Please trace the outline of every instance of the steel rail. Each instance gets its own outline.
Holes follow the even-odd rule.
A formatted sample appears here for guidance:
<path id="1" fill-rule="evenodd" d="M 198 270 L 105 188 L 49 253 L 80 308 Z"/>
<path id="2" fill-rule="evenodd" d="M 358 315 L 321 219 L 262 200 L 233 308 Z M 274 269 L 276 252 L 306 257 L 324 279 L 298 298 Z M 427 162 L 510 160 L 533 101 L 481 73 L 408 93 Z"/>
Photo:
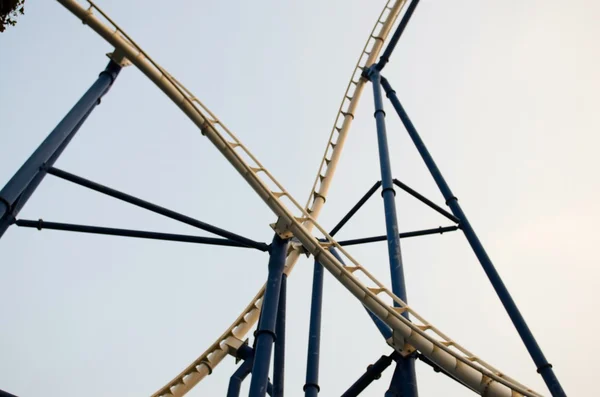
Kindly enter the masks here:
<path id="1" fill-rule="evenodd" d="M 365 306 L 392 328 L 411 346 L 415 348 L 442 368 L 468 385 L 484 396 L 513 397 L 520 394 L 526 396 L 536 397 L 540 395 L 508 377 L 471 353 L 430 324 L 384 286 L 353 258 L 316 222 L 315 218 L 288 193 L 269 171 L 265 169 L 235 135 L 210 113 L 206 112 L 203 105 L 177 82 L 120 32 L 120 28 L 111 29 L 92 13 L 93 5 L 87 10 L 74 0 L 57 0 L 120 51 L 166 94 L 198 127 L 278 217 L 274 228 L 279 234 L 295 236 L 305 250 L 311 254 L 347 289 Z M 182 395 L 189 390 L 213 369 L 229 351 L 227 340 L 239 329 L 236 322 L 230 328 L 228 339 L 220 339 L 212 345 L 213 349 L 200 364 L 190 366 L 191 371 L 175 379 L 175 383 L 168 384 L 164 395 Z M 335 246 L 354 266 L 345 267 L 327 250 Z M 359 271 L 378 287 L 368 287 L 353 275 Z M 318 229 L 327 240 L 324 244 L 312 235 L 312 228 Z M 392 306 L 380 299 L 379 294 L 385 294 L 400 307 Z M 283 202 L 282 198 L 287 199 L 301 216 L 294 215 Z M 412 323 L 401 315 L 408 311 L 413 317 Z M 300 253 L 301 248 L 296 246 L 291 255 Z M 253 163 L 249 165 L 244 159 L 244 153 Z M 404 345 L 396 345 L 396 349 L 404 349 Z M 242 312 L 245 326 L 249 324 Z M 273 185 L 279 190 L 273 190 L 269 185 Z"/>

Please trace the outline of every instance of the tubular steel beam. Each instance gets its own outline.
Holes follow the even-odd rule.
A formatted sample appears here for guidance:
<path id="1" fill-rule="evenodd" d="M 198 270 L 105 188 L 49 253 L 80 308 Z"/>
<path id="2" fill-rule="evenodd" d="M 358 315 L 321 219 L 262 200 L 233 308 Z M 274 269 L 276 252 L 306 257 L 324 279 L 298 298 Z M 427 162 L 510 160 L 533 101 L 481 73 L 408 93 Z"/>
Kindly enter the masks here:
<path id="1" fill-rule="evenodd" d="M 452 221 L 458 224 L 460 221 L 457 217 L 442 208 L 424 196 L 414 190 L 408 186 L 397 179 L 393 179 L 393 183 L 409 194 L 425 204 L 437 212 L 441 214 Z"/>
<path id="2" fill-rule="evenodd" d="M 273 397 L 284 397 L 285 359 L 285 342 L 286 320 L 286 305 L 287 283 L 287 274 L 282 275 L 278 309 L 276 329 L 276 335 L 274 355 L 273 380 Z"/>
<path id="3" fill-rule="evenodd" d="M 407 9 L 399 25 L 393 35 L 388 45 L 381 56 L 380 59 L 375 67 L 379 72 L 383 69 L 388 62 L 390 57 L 396 46 L 399 40 L 419 2 L 419 0 L 413 0 Z"/>
<path id="4" fill-rule="evenodd" d="M 437 228 L 427 229 L 417 231 L 401 233 L 398 235 L 400 239 L 427 235 L 438 234 L 442 234 L 446 232 L 450 232 L 458 230 L 460 228 L 457 226 L 451 226 L 441 227 L 441 226 Z M 363 238 L 346 240 L 338 241 L 338 245 L 345 246 L 353 245 L 376 242 L 386 241 L 388 237 L 384 235 L 382 236 L 378 236 Z"/>
<path id="5" fill-rule="evenodd" d="M 0 192 L 0 237 L 2 236 L 45 175 L 44 167 L 53 164 L 60 155 L 84 121 L 95 107 L 100 103 L 100 98 L 106 94 L 117 77 L 121 69 L 120 65 L 111 60 L 106 67 L 100 74 L 95 82 L 46 138 L 8 182 Z"/>
<path id="6" fill-rule="evenodd" d="M 406 357 L 398 355 L 394 359 L 396 366 L 389 387 L 384 396 L 389 397 L 408 396 L 417 395 L 417 389 L 415 367 L 415 362 L 416 356 L 414 353 Z M 411 380 L 415 383 L 410 383 Z"/>
<path id="7" fill-rule="evenodd" d="M 264 251 L 268 250 L 268 244 L 258 242 L 206 223 L 176 212 L 148 202 L 138 198 L 75 175 L 59 169 L 52 167 L 47 170 L 49 174 L 112 197 L 129 203 L 164 216 L 198 228 L 204 230 L 240 243 L 244 245 Z"/>
<path id="8" fill-rule="evenodd" d="M 365 306 L 365 309 L 378 329 L 382 335 L 386 340 L 392 336 L 392 332 L 388 325 L 375 315 L 368 309 Z M 343 259 L 339 254 L 336 249 L 332 247 L 329 250 L 332 254 L 342 265 L 346 266 L 346 265 Z"/>
<path id="9" fill-rule="evenodd" d="M 242 383 L 247 376 L 251 373 L 252 367 L 252 360 L 247 360 L 242 363 L 230 378 L 228 389 L 226 397 L 239 397 Z"/>
<path id="10" fill-rule="evenodd" d="M 368 200 L 375 192 L 381 185 L 381 181 L 377 181 L 367 192 L 357 203 L 340 221 L 331 231 L 329 234 L 333 237 L 337 233 L 356 213 Z"/>
<path id="11" fill-rule="evenodd" d="M 317 397 L 320 390 L 318 383 L 319 370 L 321 326 L 323 290 L 324 268 L 318 261 L 314 261 L 314 266 L 312 292 L 309 332 L 307 359 L 306 381 L 303 390 L 305 393 L 305 397 Z"/>
<path id="12" fill-rule="evenodd" d="M 224 246 L 247 248 L 254 248 L 232 240 L 197 236 L 176 234 L 134 230 L 128 229 L 111 228 L 94 226 L 73 224 L 50 222 L 44 221 L 41 219 L 37 220 L 26 220 L 20 219 L 15 222 L 18 227 L 35 228 L 39 230 L 45 229 L 107 235 L 159 240 Z"/>
<path id="13" fill-rule="evenodd" d="M 421 138 L 409 117 L 397 97 L 396 93 L 386 79 L 382 78 L 381 83 L 387 95 L 431 174 L 452 212 L 460 221 L 461 228 L 509 316 L 533 360 L 552 395 L 556 397 L 567 396 L 552 369 L 552 365 L 548 362 L 505 285 L 462 209 Z"/>
<path id="14" fill-rule="evenodd" d="M 375 380 L 379 379 L 384 370 L 388 368 L 394 359 L 392 357 L 397 354 L 395 352 L 388 356 L 382 356 L 373 364 L 368 366 L 366 371 L 353 385 L 348 388 L 346 392 L 342 394 L 342 397 L 356 397 L 363 391 Z"/>
<path id="15" fill-rule="evenodd" d="M 460 381 L 445 370 L 437 365 L 437 364 L 422 354 L 417 352 L 416 357 L 416 358 L 420 359 L 422 362 L 430 366 L 436 372 L 441 373 L 463 386 L 471 390 L 477 394 L 477 390 L 474 389 L 470 386 Z"/>
<path id="16" fill-rule="evenodd" d="M 371 68 L 367 73 L 373 87 L 375 111 L 374 115 L 376 122 L 382 186 L 382 195 L 384 203 L 388 249 L 392 289 L 393 293 L 408 304 L 402 260 L 395 200 L 395 194 L 386 132 L 385 115 L 383 104 L 381 81 L 381 76 L 376 69 Z M 414 359 L 398 357 L 395 374 L 393 381 L 399 384 L 398 386 L 403 393 L 404 397 L 418 397 L 418 392 L 414 364 Z M 401 314 L 408 319 L 408 311 Z M 399 304 L 394 302 L 395 307 Z"/>
<path id="17" fill-rule="evenodd" d="M 263 397 L 267 394 L 268 380 L 268 375 L 273 347 L 273 343 L 276 338 L 275 331 L 278 307 L 288 242 L 275 235 L 271 244 L 270 257 L 268 265 L 268 278 L 265 289 L 261 314 L 255 340 L 256 343 L 249 397 Z"/>

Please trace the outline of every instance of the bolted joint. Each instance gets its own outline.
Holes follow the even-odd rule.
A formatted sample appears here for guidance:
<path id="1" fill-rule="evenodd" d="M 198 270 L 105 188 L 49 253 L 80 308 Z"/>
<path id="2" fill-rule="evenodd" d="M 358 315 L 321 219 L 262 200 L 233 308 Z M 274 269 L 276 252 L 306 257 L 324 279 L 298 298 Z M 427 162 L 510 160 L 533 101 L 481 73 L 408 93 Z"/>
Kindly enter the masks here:
<path id="1" fill-rule="evenodd" d="M 390 99 L 390 95 L 396 95 L 396 91 L 392 88 L 388 81 L 385 77 L 381 76 L 380 82 L 386 93 L 386 97 Z"/>
<path id="2" fill-rule="evenodd" d="M 372 82 L 377 79 L 381 78 L 379 71 L 376 67 L 376 64 L 374 64 L 369 67 L 365 67 L 360 76 Z"/>
<path id="3" fill-rule="evenodd" d="M 98 75 L 101 76 L 107 76 L 111 79 L 110 85 L 112 85 L 116 79 L 118 75 L 122 68 L 122 66 L 118 63 L 112 59 L 111 59 L 105 69 Z"/>
<path id="4" fill-rule="evenodd" d="M 546 363 L 542 365 L 537 368 L 537 372 L 541 374 L 544 370 L 553 368 L 552 364 L 551 364 L 547 362 Z"/>
<path id="5" fill-rule="evenodd" d="M 313 387 L 317 389 L 317 392 L 320 392 L 320 386 L 318 384 L 314 383 L 306 383 L 303 387 L 303 391 L 307 392 L 306 391 L 306 389 L 309 387 Z"/>
<path id="6" fill-rule="evenodd" d="M 271 330 L 265 329 L 262 330 L 256 330 L 254 333 L 255 338 L 262 334 L 268 334 L 272 336 L 274 342 L 277 338 L 276 333 Z"/>

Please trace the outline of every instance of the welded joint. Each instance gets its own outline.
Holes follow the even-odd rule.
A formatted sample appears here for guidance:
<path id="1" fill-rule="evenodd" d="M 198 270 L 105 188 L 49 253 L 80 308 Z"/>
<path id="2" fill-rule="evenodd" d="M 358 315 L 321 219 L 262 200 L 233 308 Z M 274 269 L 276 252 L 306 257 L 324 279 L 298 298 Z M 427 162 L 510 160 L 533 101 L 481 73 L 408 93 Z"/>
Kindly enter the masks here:
<path id="1" fill-rule="evenodd" d="M 304 246 L 296 237 L 292 237 L 289 244 L 288 245 L 287 255 L 291 254 L 293 251 L 297 251 L 301 254 L 302 254 L 306 255 L 307 259 L 311 255 L 310 253 Z M 271 246 L 270 244 L 269 247 Z"/>
<path id="2" fill-rule="evenodd" d="M 537 372 L 541 374 L 541 372 L 547 369 L 549 369 L 553 368 L 552 364 L 551 364 L 548 362 L 546 362 L 546 363 L 542 365 L 537 368 Z"/>
<path id="3" fill-rule="evenodd" d="M 391 190 L 394 196 L 396 196 L 396 193 L 394 188 L 392 187 L 385 187 L 387 188 L 382 188 L 381 192 L 381 196 L 383 197 L 385 192 Z"/>
<path id="4" fill-rule="evenodd" d="M 132 62 L 127 59 L 124 52 L 120 49 L 118 48 L 111 52 L 106 54 L 108 57 L 110 59 L 117 64 L 122 67 L 126 67 L 132 65 Z"/>
<path id="5" fill-rule="evenodd" d="M 247 339 L 243 341 L 238 338 L 234 336 L 229 336 L 225 341 L 224 343 L 227 347 L 227 353 L 235 357 L 236 358 L 236 362 L 243 357 L 240 357 L 239 353 L 242 348 L 244 345 L 248 345 L 248 339 Z"/>
<path id="6" fill-rule="evenodd" d="M 254 334 L 255 340 L 259 335 L 264 334 L 270 334 L 273 338 L 273 342 L 275 342 L 277 338 L 277 336 L 275 332 L 271 330 L 267 329 L 258 329 L 254 331 Z"/>
<path id="7" fill-rule="evenodd" d="M 303 391 L 306 392 L 306 389 L 309 387 L 313 387 L 317 389 L 317 392 L 321 392 L 319 391 L 321 390 L 319 385 L 315 383 L 306 383 L 303 387 Z"/>
<path id="8" fill-rule="evenodd" d="M 376 63 L 374 63 L 370 66 L 364 68 L 361 74 L 361 77 L 372 82 L 374 81 L 372 80 L 379 78 L 383 79 L 383 78 L 380 74 L 379 70 L 376 67 Z"/>
<path id="9" fill-rule="evenodd" d="M 396 350 L 402 357 L 408 357 L 416 351 L 416 348 L 411 345 L 406 343 L 404 336 L 400 334 L 397 330 L 394 330 L 392 337 L 391 337 L 386 340 L 387 344 Z"/>
<path id="10" fill-rule="evenodd" d="M 454 196 L 452 196 L 448 198 L 445 202 L 446 206 L 447 204 L 448 206 L 451 201 L 455 201 L 458 202 L 458 198 Z"/>
<path id="11" fill-rule="evenodd" d="M 290 239 L 294 236 L 290 229 L 291 224 L 292 226 L 292 221 L 288 217 L 280 216 L 277 221 L 277 222 L 270 224 L 271 228 L 277 233 L 280 238 L 285 239 Z"/>

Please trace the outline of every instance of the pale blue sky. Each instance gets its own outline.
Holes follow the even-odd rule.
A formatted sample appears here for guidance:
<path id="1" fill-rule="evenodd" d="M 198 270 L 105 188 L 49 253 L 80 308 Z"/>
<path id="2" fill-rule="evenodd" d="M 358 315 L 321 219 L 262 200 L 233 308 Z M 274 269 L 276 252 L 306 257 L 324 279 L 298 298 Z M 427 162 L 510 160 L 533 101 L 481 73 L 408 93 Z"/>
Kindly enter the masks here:
<path id="1" fill-rule="evenodd" d="M 592 0 L 499 2 L 466 0 L 446 1 L 423 0 L 385 72 L 463 206 L 569 395 L 594 395 L 596 341 L 600 326 L 597 313 L 600 286 L 597 255 L 600 189 L 598 178 L 600 63 L 600 5 Z M 266 278 L 266 254 L 246 250 L 13 228 L 0 241 L 0 388 L 22 396 L 148 396 L 188 365 L 232 322 Z M 354 0 L 288 2 L 186 1 L 167 9 L 160 1 L 101 1 L 101 5 L 150 55 L 207 104 L 229 126 L 300 202 L 305 202 L 348 77 L 383 3 Z M 127 68 L 57 163 L 56 166 L 255 239 L 271 241 L 273 215 L 211 145 L 170 101 L 135 68 Z M 105 65 L 110 46 L 55 2 L 30 1 L 17 26 L 0 35 L 0 185 L 6 181 L 91 84 Z M 410 303 L 427 319 L 481 357 L 526 384 L 548 394 L 486 278 L 461 235 L 456 233 L 402 241 Z M 326 276 L 320 386 L 324 396 L 340 395 L 374 360 L 390 352 L 358 303 L 331 277 Z M 21 214 L 21 218 L 194 234 L 195 230 L 48 176 Z M 379 177 L 371 90 L 367 87 L 320 222 L 329 229 Z M 312 260 L 302 258 L 289 280 L 287 396 L 303 395 Z M 397 119 L 386 102 L 394 175 L 438 202 L 444 203 Z M 384 233 L 382 203 L 377 195 L 338 236 L 340 240 Z M 398 193 L 399 225 L 404 231 L 446 225 L 443 218 Z M 419 362 L 417 368 L 421 395 L 465 396 L 471 393 Z M 384 281 L 388 279 L 386 246 L 382 243 L 352 248 L 350 252 Z M 224 396 L 235 362 L 228 358 L 189 395 Z M 383 395 L 393 371 L 389 370 L 364 395 Z"/>

